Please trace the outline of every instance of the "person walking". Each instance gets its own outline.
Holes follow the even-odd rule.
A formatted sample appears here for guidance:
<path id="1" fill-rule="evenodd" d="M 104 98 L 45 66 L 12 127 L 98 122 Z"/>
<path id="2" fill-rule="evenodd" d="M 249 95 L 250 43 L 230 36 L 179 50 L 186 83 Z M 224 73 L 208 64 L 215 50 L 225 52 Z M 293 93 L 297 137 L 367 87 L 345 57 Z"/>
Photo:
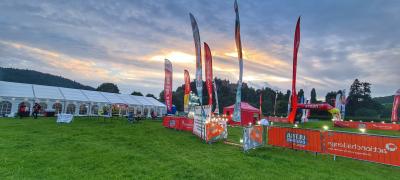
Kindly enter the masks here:
<path id="1" fill-rule="evenodd" d="M 40 112 L 41 108 L 41 106 L 37 103 L 36 102 L 33 108 L 33 111 L 34 109 L 32 116 L 33 114 L 34 119 L 37 119 L 38 113 Z"/>

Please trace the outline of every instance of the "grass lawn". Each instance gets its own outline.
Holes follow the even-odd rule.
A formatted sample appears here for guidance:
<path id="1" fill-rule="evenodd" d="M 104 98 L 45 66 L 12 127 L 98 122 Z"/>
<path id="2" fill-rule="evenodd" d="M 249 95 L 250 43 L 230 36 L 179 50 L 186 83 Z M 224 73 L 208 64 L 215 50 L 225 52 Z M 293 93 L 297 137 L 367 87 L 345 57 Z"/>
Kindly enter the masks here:
<path id="1" fill-rule="evenodd" d="M 73 123 L 60 125 L 56 124 L 54 118 L 41 118 L 37 120 L 0 118 L 0 179 L 142 179 L 400 179 L 400 168 L 343 158 L 338 158 L 335 162 L 330 155 L 315 155 L 310 153 L 281 148 L 265 147 L 245 153 L 237 147 L 220 143 L 210 145 L 202 143 L 197 137 L 188 132 L 183 132 L 167 129 L 161 126 L 161 121 L 148 121 L 135 124 L 129 124 L 123 120 L 106 121 L 86 118 L 76 118 Z M 229 139 L 239 139 L 242 132 L 241 128 L 229 128 Z"/>

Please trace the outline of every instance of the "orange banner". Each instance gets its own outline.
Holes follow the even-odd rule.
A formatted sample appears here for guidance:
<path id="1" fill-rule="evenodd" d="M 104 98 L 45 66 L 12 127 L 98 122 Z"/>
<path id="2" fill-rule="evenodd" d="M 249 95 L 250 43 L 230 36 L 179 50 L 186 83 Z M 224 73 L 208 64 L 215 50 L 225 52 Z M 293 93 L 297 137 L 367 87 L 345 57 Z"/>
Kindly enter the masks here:
<path id="1" fill-rule="evenodd" d="M 276 146 L 287 147 L 289 148 L 303 150 L 315 152 L 322 152 L 322 147 L 321 149 L 322 141 L 320 131 L 316 130 L 304 129 L 291 128 L 283 127 L 278 127 L 274 126 L 268 128 L 268 144 Z"/>
<path id="2" fill-rule="evenodd" d="M 397 166 L 400 166 L 400 137 L 395 137 L 374 135 L 351 133 L 346 132 L 324 131 L 306 129 L 282 127 L 273 126 L 268 128 L 268 144 L 276 146 L 308 151 L 323 153 L 346 157 L 356 159 L 380 163 Z"/>
<path id="3" fill-rule="evenodd" d="M 400 138 L 381 136 L 366 135 L 337 132 L 324 132 L 324 137 L 325 153 L 346 157 L 357 159 L 387 164 L 391 165 L 400 166 Z"/>

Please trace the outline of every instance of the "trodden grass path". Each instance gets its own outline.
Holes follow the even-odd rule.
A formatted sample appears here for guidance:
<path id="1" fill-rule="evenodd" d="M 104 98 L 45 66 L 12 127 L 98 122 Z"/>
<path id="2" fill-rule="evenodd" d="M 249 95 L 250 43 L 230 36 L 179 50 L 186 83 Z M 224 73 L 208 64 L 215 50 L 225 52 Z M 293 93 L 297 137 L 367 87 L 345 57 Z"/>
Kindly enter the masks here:
<path id="1" fill-rule="evenodd" d="M 162 127 L 160 121 L 147 121 L 136 124 L 129 124 L 123 120 L 106 121 L 86 118 L 76 118 L 72 124 L 57 125 L 54 118 L 22 119 L 0 118 L 0 179 L 400 179 L 400 168 L 343 158 L 333 161 L 331 156 L 321 155 L 281 148 L 265 147 L 245 153 L 237 147 L 219 143 L 210 145 L 202 143 L 197 137 L 188 132 L 180 132 Z M 238 139 L 241 135 L 241 128 L 229 128 L 230 138 Z"/>

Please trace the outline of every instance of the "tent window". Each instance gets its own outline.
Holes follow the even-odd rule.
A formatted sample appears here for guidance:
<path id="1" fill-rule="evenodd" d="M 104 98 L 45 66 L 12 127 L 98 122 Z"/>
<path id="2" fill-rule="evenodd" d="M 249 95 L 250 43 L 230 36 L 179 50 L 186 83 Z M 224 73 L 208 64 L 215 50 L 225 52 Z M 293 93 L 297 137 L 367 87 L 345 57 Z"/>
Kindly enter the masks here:
<path id="1" fill-rule="evenodd" d="M 144 115 L 147 115 L 148 113 L 148 108 L 145 108 L 144 111 Z"/>
<path id="2" fill-rule="evenodd" d="M 75 112 L 75 105 L 73 104 L 68 104 L 66 113 L 69 114 L 74 114 Z"/>
<path id="3" fill-rule="evenodd" d="M 44 114 L 44 113 L 47 108 L 47 104 L 42 102 L 43 103 L 39 103 L 39 104 L 41 107 L 40 112 L 39 110 L 39 114 Z"/>
<path id="4" fill-rule="evenodd" d="M 11 114 L 11 111 L 12 103 L 8 101 L 1 101 L 0 104 L 0 115 L 3 116 L 7 114 Z"/>
<path id="5" fill-rule="evenodd" d="M 56 103 L 54 104 L 53 104 L 52 108 L 54 109 L 55 113 L 56 114 L 57 114 L 61 113 L 62 109 L 62 104 L 60 103 Z"/>
<path id="6" fill-rule="evenodd" d="M 91 114 L 96 114 L 97 115 L 98 114 L 99 106 L 97 105 L 93 105 L 91 110 Z"/>
<path id="7" fill-rule="evenodd" d="M 79 113 L 81 115 L 86 115 L 88 110 L 87 105 L 86 104 L 82 104 L 81 106 L 80 104 Z"/>

